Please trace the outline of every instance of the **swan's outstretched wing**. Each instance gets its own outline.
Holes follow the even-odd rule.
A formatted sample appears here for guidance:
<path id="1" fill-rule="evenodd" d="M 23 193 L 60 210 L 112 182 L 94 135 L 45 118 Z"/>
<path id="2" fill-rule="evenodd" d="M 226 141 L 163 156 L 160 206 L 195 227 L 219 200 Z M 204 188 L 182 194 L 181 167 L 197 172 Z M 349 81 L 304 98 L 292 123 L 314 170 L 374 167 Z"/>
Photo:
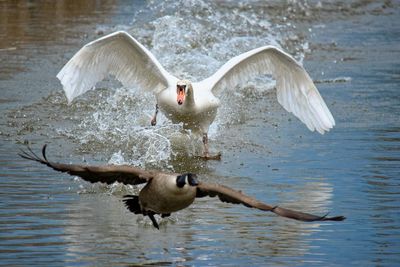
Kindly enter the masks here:
<path id="1" fill-rule="evenodd" d="M 312 131 L 316 130 L 322 134 L 334 126 L 335 122 L 333 117 L 308 74 L 302 66 L 294 60 L 291 56 L 277 48 L 272 46 L 265 46 L 250 51 L 233 58 L 226 63 L 212 76 L 200 82 L 202 88 L 210 88 L 214 93 L 224 88 L 233 88 L 239 83 L 247 80 L 257 75 L 264 74 L 272 75 L 276 80 L 277 95 L 278 101 L 287 111 L 291 112 L 303 122 Z"/>
<path id="2" fill-rule="evenodd" d="M 166 71 L 157 60 L 152 53 L 126 32 L 122 31 L 118 31 L 98 39 L 86 45 L 77 52 L 66 64 L 56 76 L 61 82 L 68 100 L 70 102 L 76 97 L 93 88 L 95 84 L 103 79 L 109 74 L 113 75 L 127 87 L 139 85 L 141 89 L 159 91 L 166 87 L 177 79 Z"/>
<path id="3" fill-rule="evenodd" d="M 269 211 L 281 216 L 301 221 L 341 221 L 346 218 L 342 216 L 329 217 L 325 216 L 318 216 L 310 214 L 292 210 L 266 204 L 246 195 L 239 191 L 234 190 L 226 186 L 215 184 L 210 184 L 200 183 L 197 187 L 197 197 L 203 197 L 208 196 L 213 197 L 218 196 L 221 201 L 234 204 L 242 204 L 247 207 L 259 209 L 265 211 Z"/>
<path id="4" fill-rule="evenodd" d="M 148 182 L 149 180 L 153 178 L 153 173 L 137 168 L 125 165 L 113 165 L 93 166 L 89 166 L 74 164 L 66 164 L 51 162 L 47 160 L 45 152 L 46 152 L 46 145 L 43 145 L 42 152 L 43 158 L 40 157 L 28 147 L 29 152 L 21 150 L 20 156 L 26 159 L 35 161 L 45 165 L 57 171 L 65 172 L 71 175 L 78 176 L 89 182 L 94 183 L 98 182 L 110 184 L 117 182 L 134 185 Z"/>

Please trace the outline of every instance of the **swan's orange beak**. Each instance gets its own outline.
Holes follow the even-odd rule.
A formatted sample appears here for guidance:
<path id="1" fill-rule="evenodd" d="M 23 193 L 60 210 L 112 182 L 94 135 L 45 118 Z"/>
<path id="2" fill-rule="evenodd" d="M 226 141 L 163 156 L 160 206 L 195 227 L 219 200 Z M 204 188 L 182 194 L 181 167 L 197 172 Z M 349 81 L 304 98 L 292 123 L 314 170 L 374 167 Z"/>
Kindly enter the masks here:
<path id="1" fill-rule="evenodd" d="M 184 103 L 185 97 L 185 91 L 183 86 L 178 86 L 177 89 L 177 102 L 180 106 L 181 105 Z"/>

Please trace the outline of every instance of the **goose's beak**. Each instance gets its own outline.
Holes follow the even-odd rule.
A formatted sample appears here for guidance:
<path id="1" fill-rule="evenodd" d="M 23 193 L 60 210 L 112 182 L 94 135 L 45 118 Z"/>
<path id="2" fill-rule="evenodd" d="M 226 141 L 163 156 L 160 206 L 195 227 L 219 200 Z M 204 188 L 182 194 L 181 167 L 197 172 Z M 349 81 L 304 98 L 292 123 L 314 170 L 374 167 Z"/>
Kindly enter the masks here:
<path id="1" fill-rule="evenodd" d="M 177 93 L 177 102 L 180 106 L 181 105 L 184 103 L 185 97 L 185 90 L 182 88 L 178 88 Z"/>

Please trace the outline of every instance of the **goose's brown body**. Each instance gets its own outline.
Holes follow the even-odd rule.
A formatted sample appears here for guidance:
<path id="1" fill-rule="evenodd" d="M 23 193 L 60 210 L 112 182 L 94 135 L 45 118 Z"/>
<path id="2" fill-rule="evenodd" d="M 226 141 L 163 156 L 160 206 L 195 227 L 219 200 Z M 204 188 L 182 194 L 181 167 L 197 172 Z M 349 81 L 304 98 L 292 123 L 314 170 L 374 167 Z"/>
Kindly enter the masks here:
<path id="1" fill-rule="evenodd" d="M 115 165 L 89 166 L 74 164 L 66 164 L 51 162 L 47 160 L 45 152 L 47 147 L 45 145 L 42 150 L 42 158 L 37 155 L 28 147 L 29 152 L 24 151 L 19 155 L 26 159 L 35 161 L 45 165 L 57 171 L 64 172 L 81 177 L 85 180 L 93 183 L 100 182 L 109 184 L 117 182 L 134 185 L 146 183 L 145 187 L 140 191 L 139 196 L 126 196 L 124 201 L 129 210 L 136 214 L 142 214 L 149 217 L 152 221 L 154 226 L 158 228 L 158 224 L 154 217 L 155 214 L 159 214 L 163 217 L 169 216 L 170 213 L 178 211 L 187 207 L 192 204 L 196 197 L 203 197 L 207 196 L 212 197 L 218 196 L 221 201 L 234 204 L 242 204 L 247 207 L 272 212 L 280 216 L 301 221 L 341 221 L 346 218 L 342 216 L 329 217 L 325 216 L 318 216 L 311 214 L 270 205 L 257 200 L 240 192 L 223 185 L 215 184 L 202 183 L 198 181 L 195 174 L 176 174 L 153 171 L 148 171 L 135 167 L 124 165 Z"/>
<path id="2" fill-rule="evenodd" d="M 143 210 L 147 211 L 151 211 L 157 214 L 167 214 L 181 210 L 191 205 L 196 197 L 196 187 L 190 186 L 189 184 L 185 184 L 182 188 L 176 187 L 176 182 L 177 176 L 175 175 L 160 173 L 148 182 L 144 188 L 140 191 L 139 196 L 139 203 Z"/>

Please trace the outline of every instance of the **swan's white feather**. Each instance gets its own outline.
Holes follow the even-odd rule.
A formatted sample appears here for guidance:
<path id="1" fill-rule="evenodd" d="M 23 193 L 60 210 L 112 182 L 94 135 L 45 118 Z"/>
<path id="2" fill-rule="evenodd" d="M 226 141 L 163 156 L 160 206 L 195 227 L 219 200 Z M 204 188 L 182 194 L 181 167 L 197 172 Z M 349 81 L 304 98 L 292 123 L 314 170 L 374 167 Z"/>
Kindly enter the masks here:
<path id="1" fill-rule="evenodd" d="M 333 117 L 305 69 L 289 55 L 277 48 L 272 46 L 265 46 L 250 51 L 233 58 L 226 63 L 212 76 L 200 82 L 203 87 L 207 87 L 215 93 L 217 93 L 225 88 L 233 88 L 237 85 L 257 75 L 264 74 L 272 75 L 276 79 L 277 97 L 278 101 L 287 111 L 291 112 L 303 122 L 312 131 L 316 130 L 322 134 L 334 126 L 335 122 Z"/>
<path id="2" fill-rule="evenodd" d="M 151 53 L 130 35 L 122 30 L 108 35 L 89 43 L 80 49 L 62 69 L 56 76 L 61 81 L 69 103 L 76 97 L 86 92 L 91 89 L 100 81 L 110 74 L 114 75 L 124 86 L 129 87 L 140 86 L 140 89 L 157 92 L 172 85 L 178 80 L 168 73 Z"/>

